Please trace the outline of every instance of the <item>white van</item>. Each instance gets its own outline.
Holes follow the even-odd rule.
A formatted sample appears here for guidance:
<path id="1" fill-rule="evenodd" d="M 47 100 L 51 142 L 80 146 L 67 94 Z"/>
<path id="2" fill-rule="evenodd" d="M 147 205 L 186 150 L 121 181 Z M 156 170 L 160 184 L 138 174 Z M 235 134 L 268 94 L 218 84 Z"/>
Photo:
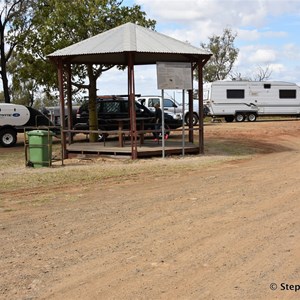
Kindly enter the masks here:
<path id="1" fill-rule="evenodd" d="M 10 147 L 15 145 L 17 141 L 17 132 L 24 132 L 25 127 L 37 128 L 42 127 L 40 126 L 49 128 L 56 133 L 60 132 L 60 128 L 55 128 L 54 125 L 47 117 L 37 110 L 33 109 L 34 108 L 22 105 L 7 103 L 0 103 L 0 145 L 4 147 Z"/>
<path id="2" fill-rule="evenodd" d="M 235 119 L 238 123 L 247 120 L 253 122 L 259 116 L 300 116 L 300 87 L 294 83 L 283 82 L 279 81 L 263 81 L 259 82 L 247 81 L 217 81 L 203 85 L 203 93 L 204 103 L 209 110 L 208 115 L 215 117 L 224 117 L 226 122 L 231 122 Z"/>

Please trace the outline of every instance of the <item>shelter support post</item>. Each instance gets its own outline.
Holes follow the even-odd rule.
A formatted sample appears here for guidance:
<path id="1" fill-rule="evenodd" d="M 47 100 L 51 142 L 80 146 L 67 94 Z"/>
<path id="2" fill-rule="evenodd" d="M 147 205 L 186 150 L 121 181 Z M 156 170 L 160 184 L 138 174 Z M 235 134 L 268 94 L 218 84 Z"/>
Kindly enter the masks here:
<path id="1" fill-rule="evenodd" d="M 58 59 L 58 83 L 59 89 L 60 107 L 60 111 L 61 129 L 61 135 L 62 151 L 62 155 L 63 159 L 67 159 L 66 140 L 66 136 L 64 131 L 65 127 L 65 121 L 64 123 L 65 115 L 65 107 L 64 100 L 63 77 L 63 73 L 64 71 L 62 59 Z"/>
<path id="2" fill-rule="evenodd" d="M 183 109 L 182 107 L 183 113 L 182 111 L 183 116 L 182 121 L 182 155 L 184 158 L 185 152 L 185 120 L 184 116 L 185 106 L 185 91 L 183 88 L 182 93 L 182 103 Z M 189 123 L 190 125 L 190 122 Z"/>
<path id="3" fill-rule="evenodd" d="M 161 131 L 162 143 L 162 158 L 165 158 L 165 139 L 164 141 L 165 133 L 165 124 L 164 107 L 164 102 L 162 99 L 162 105 L 161 109 L 162 113 L 161 119 L 162 123 L 161 125 L 162 133 Z M 162 93 L 161 96 L 163 100 L 164 98 L 164 89 L 162 89 Z M 157 134 L 159 134 L 158 132 Z"/>
<path id="4" fill-rule="evenodd" d="M 197 64 L 198 70 L 198 91 L 199 111 L 198 110 L 199 117 L 199 154 L 204 154 L 204 133 L 203 116 L 204 118 L 203 109 L 203 67 L 205 63 L 206 62 L 200 61 L 199 60 Z"/>
<path id="5" fill-rule="evenodd" d="M 69 63 L 66 67 L 67 79 L 67 108 L 68 112 L 67 125 L 69 131 L 68 134 L 68 141 L 70 145 L 72 141 L 72 135 L 70 131 L 73 127 L 72 112 L 72 90 L 71 79 L 72 75 L 71 70 L 71 66 Z M 64 120 L 61 121 L 64 122 Z M 64 107 L 65 109 L 65 106 Z"/>
<path id="6" fill-rule="evenodd" d="M 137 131 L 136 120 L 135 99 L 135 93 L 134 72 L 134 56 L 132 52 L 128 52 L 128 88 L 129 104 L 130 120 L 130 124 L 131 146 L 131 153 L 132 159 L 137 159 Z"/>
<path id="7" fill-rule="evenodd" d="M 204 154 L 204 120 L 203 101 L 203 68 L 206 63 L 207 63 L 211 56 L 211 55 L 205 57 L 197 63 L 198 73 L 198 91 L 199 111 L 199 154 Z"/>
<path id="8" fill-rule="evenodd" d="M 188 133 L 189 142 L 193 143 L 194 141 L 193 124 L 193 106 L 193 90 L 188 90 L 189 112 L 189 121 L 188 125 L 189 129 L 189 135 Z"/>
<path id="9" fill-rule="evenodd" d="M 193 85 L 194 71 L 197 65 L 192 65 L 191 72 L 192 72 L 191 76 L 192 80 L 192 89 L 190 90 L 188 90 L 189 115 L 189 121 L 188 125 L 189 129 L 189 133 L 188 136 L 189 142 L 193 143 L 194 141 L 194 137 L 193 124 L 192 119 L 193 121 L 193 113 L 194 109 L 193 100 Z"/>

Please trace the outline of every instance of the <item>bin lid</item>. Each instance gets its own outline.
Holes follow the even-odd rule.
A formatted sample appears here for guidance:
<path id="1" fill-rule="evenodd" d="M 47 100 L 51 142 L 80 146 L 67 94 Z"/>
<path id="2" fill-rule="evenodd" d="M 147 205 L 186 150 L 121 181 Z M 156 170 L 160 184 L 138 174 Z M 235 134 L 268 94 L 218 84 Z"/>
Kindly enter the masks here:
<path id="1" fill-rule="evenodd" d="M 30 136 L 46 136 L 50 135 L 51 136 L 55 135 L 52 131 L 44 130 L 31 130 L 33 131 L 29 131 L 27 134 Z"/>

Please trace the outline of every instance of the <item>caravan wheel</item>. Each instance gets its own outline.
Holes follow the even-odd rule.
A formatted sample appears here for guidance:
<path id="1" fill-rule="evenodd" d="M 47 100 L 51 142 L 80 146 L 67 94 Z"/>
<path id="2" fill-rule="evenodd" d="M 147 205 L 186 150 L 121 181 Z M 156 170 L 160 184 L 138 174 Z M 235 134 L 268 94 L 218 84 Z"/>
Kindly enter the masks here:
<path id="1" fill-rule="evenodd" d="M 248 121 L 253 122 L 255 122 L 257 117 L 256 114 L 252 113 L 251 112 L 248 116 Z"/>
<path id="2" fill-rule="evenodd" d="M 245 119 L 245 115 L 241 113 L 237 113 L 235 117 L 235 120 L 238 122 L 243 122 Z"/>

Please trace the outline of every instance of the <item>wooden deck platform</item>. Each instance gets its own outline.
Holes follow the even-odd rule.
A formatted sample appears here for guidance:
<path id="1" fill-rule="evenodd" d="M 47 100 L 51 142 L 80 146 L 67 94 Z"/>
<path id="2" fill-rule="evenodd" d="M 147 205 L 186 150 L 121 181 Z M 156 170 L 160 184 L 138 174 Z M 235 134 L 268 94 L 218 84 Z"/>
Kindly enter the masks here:
<path id="1" fill-rule="evenodd" d="M 117 140 L 109 140 L 111 141 L 93 143 L 85 142 L 75 142 L 67 146 L 68 157 L 72 157 L 85 154 L 86 155 L 112 155 L 116 156 L 120 155 L 131 156 L 131 146 L 130 141 L 126 141 L 123 147 L 119 147 Z M 163 149 L 162 148 L 162 141 L 156 142 L 150 139 L 146 139 L 143 144 L 137 146 L 137 154 L 138 158 L 157 156 L 162 156 Z M 165 156 L 174 155 L 181 155 L 183 152 L 182 145 L 182 141 L 169 139 L 165 141 Z M 187 154 L 199 154 L 199 147 L 193 143 L 185 142 L 184 153 Z"/>

